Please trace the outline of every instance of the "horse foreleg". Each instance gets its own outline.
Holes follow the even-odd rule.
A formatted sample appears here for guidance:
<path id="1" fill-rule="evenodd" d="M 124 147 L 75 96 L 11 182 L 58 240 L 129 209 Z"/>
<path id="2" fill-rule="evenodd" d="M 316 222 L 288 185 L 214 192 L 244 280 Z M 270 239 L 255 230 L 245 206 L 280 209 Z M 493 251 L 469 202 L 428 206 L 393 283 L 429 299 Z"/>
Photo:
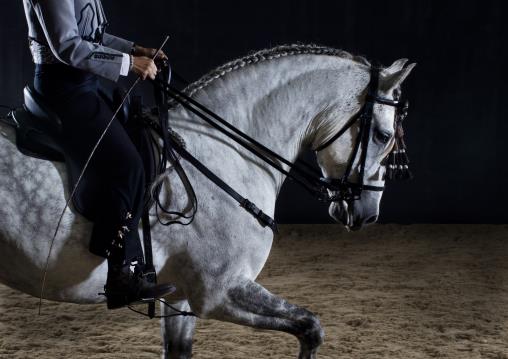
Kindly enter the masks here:
<path id="1" fill-rule="evenodd" d="M 260 285 L 251 281 L 249 281 L 232 288 L 227 293 L 227 297 L 225 302 L 214 314 L 219 317 L 213 319 L 224 320 L 261 329 L 274 330 L 286 332 L 292 334 L 297 337 L 300 343 L 300 350 L 299 359 L 315 359 L 318 348 L 322 343 L 324 336 L 324 332 L 317 317 L 309 311 L 303 308 L 290 304 L 285 300 L 274 295 Z"/>
<path id="2" fill-rule="evenodd" d="M 192 345 L 194 330 L 197 318 L 189 316 L 175 316 L 173 317 L 161 318 L 161 331 L 163 342 L 163 350 L 162 359 L 187 359 L 192 357 Z M 187 301 L 181 301 L 171 305 L 178 310 L 183 311 L 191 311 Z M 173 310 L 163 303 L 161 303 L 161 316 L 176 314 Z"/>

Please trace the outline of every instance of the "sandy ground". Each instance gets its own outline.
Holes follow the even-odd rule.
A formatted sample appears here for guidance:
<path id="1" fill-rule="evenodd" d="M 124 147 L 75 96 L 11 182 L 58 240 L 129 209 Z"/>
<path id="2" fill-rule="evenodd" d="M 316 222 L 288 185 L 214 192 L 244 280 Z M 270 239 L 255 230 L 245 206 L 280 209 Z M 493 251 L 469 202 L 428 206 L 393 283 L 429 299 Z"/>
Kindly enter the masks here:
<path id="1" fill-rule="evenodd" d="M 318 358 L 388 358 L 392 359 L 435 358 L 472 358 L 508 359 L 508 225 L 498 226 L 415 225 L 411 226 L 376 225 L 359 233 L 347 234 L 338 226 L 284 225 L 260 280 L 268 289 L 319 315 L 326 333 L 325 341 Z M 161 352 L 158 321 L 144 319 L 127 310 L 109 312 L 104 306 L 83 306 L 45 302 L 42 317 L 37 316 L 37 299 L 0 285 L 0 358 L 158 358 Z M 259 331 L 214 321 L 200 321 L 195 337 L 194 358 L 295 358 L 298 352 L 296 339 L 286 334 Z"/>

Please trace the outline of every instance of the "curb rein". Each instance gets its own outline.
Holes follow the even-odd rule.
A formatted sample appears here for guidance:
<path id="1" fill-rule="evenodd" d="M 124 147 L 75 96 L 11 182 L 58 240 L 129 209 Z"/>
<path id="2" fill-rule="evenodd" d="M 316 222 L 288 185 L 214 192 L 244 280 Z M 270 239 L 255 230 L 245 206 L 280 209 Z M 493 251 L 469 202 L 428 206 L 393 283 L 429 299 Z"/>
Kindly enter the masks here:
<path id="1" fill-rule="evenodd" d="M 343 201 L 349 202 L 360 199 L 362 191 L 375 191 L 380 192 L 384 190 L 385 186 L 374 186 L 365 184 L 364 174 L 368 147 L 373 118 L 373 108 L 375 104 L 391 106 L 396 108 L 395 123 L 395 145 L 386 158 L 382 160 L 382 165 L 387 166 L 386 179 L 408 179 L 412 177 L 408 167 L 408 160 L 403 135 L 402 122 L 406 118 L 408 110 L 408 102 L 388 99 L 378 96 L 380 67 L 371 67 L 371 74 L 366 101 L 358 113 L 351 118 L 336 134 L 323 144 L 313 151 L 318 152 L 328 147 L 338 139 L 358 121 L 360 121 L 360 129 L 356 138 L 352 155 L 347 165 L 344 175 L 340 178 L 323 178 L 313 166 L 299 159 L 297 163 L 293 163 L 268 148 L 239 130 L 206 107 L 179 90 L 169 84 L 172 71 L 169 63 L 165 62 L 163 70 L 166 74 L 165 82 L 160 77 L 153 82 L 154 88 L 167 100 L 166 96 L 193 113 L 268 164 L 300 185 L 321 201 L 327 203 Z M 253 203 L 242 196 L 217 176 L 185 149 L 182 145 L 167 135 L 168 131 L 160 131 L 170 119 L 163 114 L 168 112 L 169 107 L 159 102 L 159 128 L 157 132 L 162 135 L 166 150 L 174 149 L 180 156 L 189 162 L 204 175 L 234 199 L 245 209 L 258 220 L 263 227 L 269 226 L 275 234 L 277 232 L 276 222 L 262 211 Z M 361 145 L 362 150 L 360 155 L 359 176 L 360 181 L 356 183 L 349 181 L 354 163 Z M 183 171 L 176 156 L 168 154 L 172 162 Z M 187 83 L 182 77 L 173 72 L 174 76 L 182 82 Z M 294 170 L 294 174 L 284 168 L 283 164 Z M 331 196 L 328 191 L 335 192 Z"/>

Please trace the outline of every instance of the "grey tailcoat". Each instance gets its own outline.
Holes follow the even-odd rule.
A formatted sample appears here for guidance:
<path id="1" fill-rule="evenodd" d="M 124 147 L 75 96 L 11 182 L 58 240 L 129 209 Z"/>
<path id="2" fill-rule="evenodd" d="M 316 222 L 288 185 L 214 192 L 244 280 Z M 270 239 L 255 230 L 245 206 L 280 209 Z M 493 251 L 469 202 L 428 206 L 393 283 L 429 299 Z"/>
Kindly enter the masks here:
<path id="1" fill-rule="evenodd" d="M 105 30 L 108 23 L 100 0 L 23 0 L 28 25 L 29 37 L 38 49 L 46 47 L 48 55 L 58 61 L 79 69 L 88 71 L 113 81 L 118 81 L 122 64 L 123 53 L 130 54 L 133 44 L 132 42 L 108 34 Z M 40 63 L 41 59 L 34 56 L 34 61 Z"/>

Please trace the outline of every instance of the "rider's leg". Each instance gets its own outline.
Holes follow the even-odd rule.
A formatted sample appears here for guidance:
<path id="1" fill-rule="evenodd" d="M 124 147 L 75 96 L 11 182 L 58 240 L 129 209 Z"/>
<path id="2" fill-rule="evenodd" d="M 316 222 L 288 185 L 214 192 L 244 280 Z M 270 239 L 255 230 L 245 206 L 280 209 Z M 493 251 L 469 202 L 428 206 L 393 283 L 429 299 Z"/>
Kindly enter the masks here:
<path id="1" fill-rule="evenodd" d="M 142 161 L 130 139 L 116 118 L 108 130 L 88 167 L 86 175 L 96 173 L 100 179 L 102 186 L 100 198 L 100 205 L 96 205 L 95 223 L 89 250 L 94 254 L 107 258 L 109 253 L 113 253 L 111 260 L 118 263 L 125 259 L 142 258 L 143 254 L 137 231 L 138 224 L 141 216 L 145 183 Z M 112 117 L 112 112 L 98 94 L 98 77 L 92 74 L 63 65 L 37 65 L 34 80 L 34 87 L 45 99 L 61 119 L 64 133 L 63 139 L 67 154 L 79 167 L 83 167 L 96 143 Z M 131 232 L 123 233 L 124 250 L 110 245 L 112 241 L 118 240 L 118 233 L 126 224 Z M 133 218 L 126 218 L 129 212 Z"/>
<path id="2" fill-rule="evenodd" d="M 315 359 L 317 351 L 324 338 L 324 333 L 317 317 L 308 310 L 289 303 L 285 300 L 274 295 L 257 283 L 247 280 L 246 281 L 228 290 L 227 296 L 216 310 L 206 316 L 212 319 L 216 319 L 261 329 L 282 331 L 296 336 L 300 343 L 300 350 L 299 359 Z"/>
<path id="3" fill-rule="evenodd" d="M 96 218 L 90 246 L 92 253 L 106 257 L 116 264 L 142 258 L 142 252 L 137 231 L 142 212 L 145 183 L 143 164 L 140 156 L 121 124 L 115 118 L 100 143 L 87 170 L 98 174 L 103 185 L 102 191 L 104 198 L 101 199 Z M 67 145 L 72 151 L 72 157 L 84 164 L 112 117 L 111 111 L 94 90 L 81 93 L 77 96 L 69 98 L 60 105 L 60 112 L 65 116 L 64 129 Z"/>
<path id="4" fill-rule="evenodd" d="M 158 298 L 174 292 L 174 287 L 168 284 L 155 285 L 147 280 L 138 265 L 133 275 L 129 268 L 129 261 L 133 259 L 142 259 L 142 250 L 137 232 L 142 210 L 145 181 L 143 163 L 135 147 L 119 122 L 116 118 L 111 124 L 96 151 L 87 170 L 98 175 L 103 185 L 102 191 L 105 195 L 95 219 L 95 225 L 90 244 L 91 252 L 108 259 L 108 275 L 106 283 L 106 293 L 108 300 L 108 308 L 113 309 L 143 298 Z M 98 80 L 96 76 L 69 67 L 56 65 L 53 67 L 46 67 L 36 73 L 35 87 L 47 100 L 62 120 L 64 136 L 64 143 L 68 155 L 83 168 L 91 152 L 111 120 L 112 112 L 97 93 Z"/>
<path id="5" fill-rule="evenodd" d="M 133 274 L 130 270 L 129 264 L 134 260 L 141 262 L 143 258 L 138 233 L 138 227 L 144 205 L 145 177 L 143 165 L 140 155 L 121 124 L 115 119 L 104 136 L 95 154 L 92 167 L 104 181 L 106 197 L 95 226 L 90 248 L 95 249 L 94 244 L 102 240 L 102 245 L 97 253 L 102 254 L 104 250 L 108 259 L 108 274 L 105 288 L 108 309 L 114 309 L 139 300 L 151 300 L 170 294 L 175 290 L 171 284 L 156 284 L 149 282 L 147 277 L 143 275 L 142 266 L 136 266 Z M 111 111 L 100 97 L 95 92 L 88 92 L 80 95 L 81 105 L 75 104 L 83 113 L 88 114 L 87 120 L 73 125 L 73 134 L 86 133 L 88 138 L 80 149 L 82 155 L 87 157 L 111 119 Z M 92 241 L 97 237 L 97 242 Z"/>
<path id="6" fill-rule="evenodd" d="M 96 221 L 96 226 L 92 237 L 94 241 L 96 229 L 107 228 L 103 239 L 125 243 L 124 259 L 128 262 L 135 260 L 142 261 L 142 253 L 138 231 L 138 227 L 142 213 L 145 187 L 145 177 L 142 160 L 134 145 L 119 122 L 115 120 L 104 137 L 97 151 L 96 171 L 106 180 L 105 205 Z M 112 246 L 112 257 L 116 252 L 116 247 Z M 105 126 L 100 120 L 98 127 Z M 104 246 L 110 245 L 106 242 Z M 109 116 L 105 121 L 109 121 Z"/>

